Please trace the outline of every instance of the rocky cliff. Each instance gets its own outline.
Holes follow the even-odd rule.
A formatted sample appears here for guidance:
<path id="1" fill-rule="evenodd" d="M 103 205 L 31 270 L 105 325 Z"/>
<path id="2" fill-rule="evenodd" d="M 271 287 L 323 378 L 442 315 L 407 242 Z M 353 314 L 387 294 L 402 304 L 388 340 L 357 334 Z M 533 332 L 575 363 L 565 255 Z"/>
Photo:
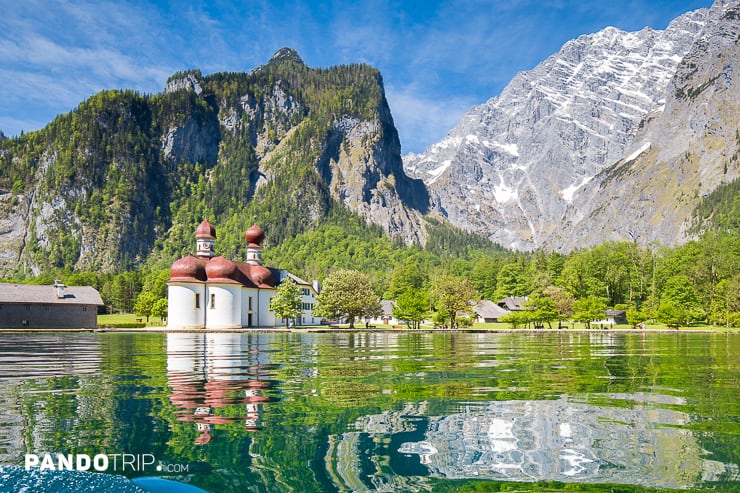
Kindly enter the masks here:
<path id="1" fill-rule="evenodd" d="M 423 179 L 428 186 L 435 207 L 457 225 L 515 249 L 548 248 L 567 251 L 578 246 L 594 245 L 608 238 L 630 239 L 628 228 L 613 223 L 623 223 L 628 209 L 620 210 L 616 197 L 637 197 L 634 213 L 652 220 L 641 225 L 641 240 L 682 241 L 681 225 L 689 215 L 691 204 L 664 217 L 640 207 L 651 199 L 664 210 L 672 210 L 667 198 L 635 187 L 636 183 L 616 179 L 606 183 L 610 167 L 645 147 L 649 128 L 653 147 L 661 138 L 675 156 L 687 155 L 705 170 L 710 156 L 698 163 L 698 155 L 685 138 L 700 121 L 709 118 L 724 131 L 715 130 L 714 146 L 720 148 L 727 128 L 731 134 L 737 127 L 737 114 L 732 105 L 720 111 L 727 99 L 737 99 L 737 93 L 727 92 L 723 98 L 708 86 L 724 80 L 735 71 L 737 48 L 730 42 L 737 20 L 732 17 L 738 2 L 719 1 L 710 9 L 703 9 L 678 17 L 663 32 L 647 28 L 637 32 L 624 32 L 611 27 L 566 43 L 561 50 L 530 71 L 518 74 L 499 96 L 469 111 L 445 139 L 420 154 L 404 156 L 404 167 L 410 175 Z M 684 188 L 685 195 L 701 194 L 732 176 L 731 172 L 721 179 L 703 180 L 699 188 Z M 647 154 L 633 170 L 635 182 L 655 185 L 655 176 L 641 173 Z M 721 46 L 711 41 L 717 31 L 724 31 L 726 40 Z M 612 223 L 613 231 L 605 235 L 606 223 Z M 733 150 L 723 149 L 712 153 L 716 156 Z M 711 74 L 712 83 L 699 74 Z M 592 222 L 599 216 L 603 228 Z M 660 221 L 662 233 L 652 226 Z M 699 185 L 697 180 L 683 185 Z"/>
<path id="2" fill-rule="evenodd" d="M 428 197 L 423 183 L 404 175 L 398 138 L 378 71 L 363 64 L 316 70 L 306 66 L 294 50 L 282 49 L 265 65 L 246 73 L 224 73 L 205 76 L 196 70 L 173 75 L 163 93 L 147 96 L 128 91 L 106 91 L 90 98 L 69 114 L 59 116 L 43 130 L 0 142 L 0 272 L 37 272 L 49 268 L 122 270 L 137 266 L 153 254 L 164 259 L 191 249 L 193 227 L 206 217 L 221 226 L 219 244 L 224 254 L 241 255 L 244 228 L 258 220 L 274 243 L 311 228 L 337 214 L 340 209 L 381 227 L 390 235 L 409 243 L 424 241 L 423 215 L 428 209 Z"/>
<path id="3" fill-rule="evenodd" d="M 589 209 L 572 207 L 564 213 L 569 222 L 564 230 L 570 234 L 553 235 L 546 245 L 556 249 L 570 250 L 579 246 L 581 238 L 628 239 L 640 242 L 657 241 L 666 245 L 682 244 L 691 236 L 688 231 L 693 211 L 705 197 L 722 185 L 740 179 L 740 2 L 717 2 L 707 17 L 705 27 L 677 68 L 665 92 L 666 103 L 644 119 L 626 156 L 602 172 L 575 194 L 573 203 L 588 203 Z"/>

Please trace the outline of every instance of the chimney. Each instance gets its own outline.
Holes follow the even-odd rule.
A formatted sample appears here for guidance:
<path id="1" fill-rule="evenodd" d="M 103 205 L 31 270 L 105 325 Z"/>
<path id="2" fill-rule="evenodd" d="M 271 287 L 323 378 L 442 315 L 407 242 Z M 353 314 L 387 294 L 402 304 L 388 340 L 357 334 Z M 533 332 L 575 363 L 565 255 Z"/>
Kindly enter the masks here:
<path id="1" fill-rule="evenodd" d="M 66 286 L 59 280 L 55 280 L 54 283 L 53 287 L 56 288 L 56 294 L 58 299 L 64 299 L 65 295 L 65 288 Z"/>

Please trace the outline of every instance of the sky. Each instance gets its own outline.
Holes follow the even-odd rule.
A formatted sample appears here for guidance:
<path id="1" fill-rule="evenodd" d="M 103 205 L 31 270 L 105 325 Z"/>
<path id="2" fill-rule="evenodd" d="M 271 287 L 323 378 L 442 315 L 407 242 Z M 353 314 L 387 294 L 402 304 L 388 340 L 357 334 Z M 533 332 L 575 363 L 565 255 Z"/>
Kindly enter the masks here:
<path id="1" fill-rule="evenodd" d="M 93 94 L 106 89 L 132 89 L 144 93 L 161 93 L 169 76 L 178 71 L 200 69 L 204 75 L 225 71 L 247 72 L 266 63 L 282 47 L 294 48 L 308 66 L 316 68 L 364 62 L 381 70 L 387 97 L 402 145 L 402 153 L 419 152 L 443 138 L 469 108 L 498 95 L 517 72 L 529 70 L 559 50 L 566 41 L 612 26 L 631 32 L 645 28 L 664 29 L 671 20 L 685 12 L 711 6 L 713 0 L 337 0 L 333 1 L 305 0 L 162 0 L 0 0 L 0 129 L 7 137 L 42 128 L 59 113 L 67 113 Z"/>

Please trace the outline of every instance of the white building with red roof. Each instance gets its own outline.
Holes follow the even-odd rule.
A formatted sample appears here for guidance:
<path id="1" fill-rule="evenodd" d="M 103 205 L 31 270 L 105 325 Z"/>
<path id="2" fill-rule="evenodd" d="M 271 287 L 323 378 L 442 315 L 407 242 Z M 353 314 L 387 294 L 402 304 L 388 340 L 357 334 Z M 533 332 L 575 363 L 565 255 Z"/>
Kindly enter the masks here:
<path id="1" fill-rule="evenodd" d="M 302 314 L 291 322 L 295 325 L 317 325 L 321 321 L 312 314 L 319 288 L 319 282 L 308 283 L 284 270 L 272 269 L 262 265 L 262 244 L 265 232 L 255 224 L 246 231 L 247 252 L 245 262 L 233 261 L 221 256 L 215 256 L 216 228 L 205 219 L 196 229 L 196 253 L 179 259 L 173 263 L 168 288 L 168 328 L 183 329 L 221 329 L 259 327 L 275 327 L 286 323 L 269 310 L 270 302 L 280 282 L 289 277 L 301 288 Z"/>

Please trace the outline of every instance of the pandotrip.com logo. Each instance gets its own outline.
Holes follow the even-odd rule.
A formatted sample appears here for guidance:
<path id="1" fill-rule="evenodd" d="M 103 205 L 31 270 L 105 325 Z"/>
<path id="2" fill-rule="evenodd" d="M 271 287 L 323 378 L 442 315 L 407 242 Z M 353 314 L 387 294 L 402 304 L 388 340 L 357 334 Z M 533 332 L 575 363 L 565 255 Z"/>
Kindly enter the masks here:
<path id="1" fill-rule="evenodd" d="M 124 474 L 152 472 L 165 473 L 189 473 L 189 464 L 168 463 L 157 460 L 153 454 L 129 454 L 125 453 L 105 454 L 98 454 L 91 456 L 87 454 L 71 454 L 45 453 L 43 454 L 25 454 L 25 467 L 26 471 L 36 468 L 42 471 L 46 470 L 53 471 L 92 471 Z"/>

